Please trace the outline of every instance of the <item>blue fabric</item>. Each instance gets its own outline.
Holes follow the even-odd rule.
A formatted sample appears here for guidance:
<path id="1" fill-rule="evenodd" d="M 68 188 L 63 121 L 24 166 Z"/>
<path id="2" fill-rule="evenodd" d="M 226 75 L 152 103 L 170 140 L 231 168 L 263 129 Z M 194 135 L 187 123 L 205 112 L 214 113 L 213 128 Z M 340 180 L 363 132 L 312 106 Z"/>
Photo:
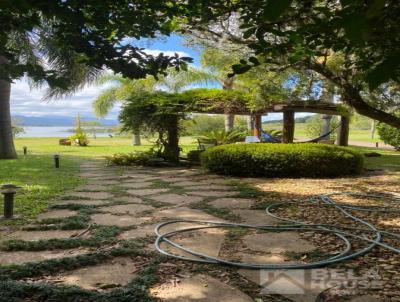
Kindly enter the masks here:
<path id="1" fill-rule="evenodd" d="M 263 142 L 278 143 L 282 142 L 281 141 L 281 140 L 277 138 L 266 132 L 262 131 L 261 132 L 261 138 Z"/>

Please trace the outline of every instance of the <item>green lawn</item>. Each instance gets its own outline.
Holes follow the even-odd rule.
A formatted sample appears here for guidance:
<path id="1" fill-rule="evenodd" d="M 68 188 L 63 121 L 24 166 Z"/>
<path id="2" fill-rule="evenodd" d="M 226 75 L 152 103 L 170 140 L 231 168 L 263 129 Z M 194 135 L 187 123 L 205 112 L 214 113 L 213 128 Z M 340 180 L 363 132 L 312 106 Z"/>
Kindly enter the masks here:
<path id="1" fill-rule="evenodd" d="M 2 160 L 0 166 L 0 184 L 10 183 L 18 185 L 22 187 L 17 194 L 14 211 L 17 215 L 21 215 L 24 219 L 34 217 L 42 211 L 48 206 L 50 200 L 62 193 L 75 187 L 83 181 L 77 175 L 79 165 L 77 161 L 70 158 L 63 158 L 60 169 L 54 169 L 53 160 L 51 156 L 42 154 L 43 155 L 31 154 L 25 159 L 21 154 L 18 160 Z M 25 222 L 20 220 L 6 222 L 9 223 L 20 223 Z M 2 206 L 0 209 L 0 215 L 4 215 Z"/>
<path id="2" fill-rule="evenodd" d="M 28 146 L 28 155 L 26 159 L 20 154 L 19 160 L 11 160 L 1 161 L 0 170 L 0 184 L 11 183 L 23 186 L 18 194 L 15 211 L 17 214 L 21 214 L 26 218 L 34 217 L 49 205 L 49 201 L 58 195 L 79 185 L 82 181 L 77 175 L 79 162 L 92 158 L 100 159 L 107 155 L 111 155 L 120 152 L 129 152 L 150 149 L 151 143 L 145 140 L 143 146 L 135 147 L 130 145 L 132 139 L 128 138 L 103 138 L 93 139 L 88 147 L 66 146 L 58 146 L 58 138 L 20 138 L 15 140 L 17 149 L 21 151 L 23 146 Z M 400 171 L 400 152 L 361 147 L 349 147 L 362 152 L 379 152 L 382 156 L 378 157 L 366 158 L 366 163 L 365 165 L 367 169 L 383 169 L 395 171 Z M 194 139 L 189 137 L 185 137 L 181 139 L 182 146 L 185 153 L 190 150 L 196 148 L 196 143 Z M 56 153 L 61 154 L 61 168 L 55 170 L 52 155 Z M 0 209 L 0 214 L 2 214 L 2 209 Z M 22 221 L 11 222 L 17 223 Z"/>
<path id="3" fill-rule="evenodd" d="M 380 139 L 378 134 L 376 133 L 374 138 L 372 140 L 371 135 L 369 130 L 365 130 L 353 129 L 350 128 L 349 139 L 350 141 L 367 142 L 380 142 L 380 143 L 384 142 Z M 306 131 L 306 124 L 304 123 L 297 123 L 295 126 L 295 138 L 310 138 Z M 281 130 L 282 128 L 282 124 L 280 123 L 271 123 L 267 124 L 264 124 L 263 127 L 266 130 L 272 130 L 270 129 Z M 311 137 L 314 138 L 316 137 Z"/>
<path id="4" fill-rule="evenodd" d="M 28 153 L 41 154 L 53 154 L 57 153 L 61 155 L 75 157 L 102 157 L 114 154 L 115 153 L 125 153 L 135 151 L 144 151 L 149 149 L 154 144 L 148 140 L 142 140 L 142 146 L 131 146 L 132 139 L 128 137 L 118 137 L 110 138 L 103 138 L 91 139 L 89 146 L 85 147 L 73 146 L 60 146 L 58 143 L 59 138 L 17 138 L 15 142 L 17 150 L 22 150 L 23 146 L 28 146 Z M 196 142 L 192 137 L 182 137 L 181 142 L 184 153 L 197 147 Z"/>

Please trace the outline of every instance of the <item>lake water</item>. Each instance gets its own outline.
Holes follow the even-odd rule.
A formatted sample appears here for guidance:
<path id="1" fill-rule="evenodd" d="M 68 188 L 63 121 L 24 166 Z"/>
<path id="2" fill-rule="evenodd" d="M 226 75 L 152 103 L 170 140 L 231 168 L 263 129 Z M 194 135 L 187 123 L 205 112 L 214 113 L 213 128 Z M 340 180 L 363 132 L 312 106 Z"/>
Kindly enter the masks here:
<path id="1" fill-rule="evenodd" d="M 34 126 L 25 126 L 27 127 L 23 127 L 25 132 L 18 135 L 18 137 L 50 137 L 65 138 L 69 137 L 74 134 L 68 130 L 70 130 L 74 128 L 73 126 L 67 127 L 56 126 L 52 127 Z M 99 137 L 107 137 L 109 133 L 97 133 L 96 135 Z"/>

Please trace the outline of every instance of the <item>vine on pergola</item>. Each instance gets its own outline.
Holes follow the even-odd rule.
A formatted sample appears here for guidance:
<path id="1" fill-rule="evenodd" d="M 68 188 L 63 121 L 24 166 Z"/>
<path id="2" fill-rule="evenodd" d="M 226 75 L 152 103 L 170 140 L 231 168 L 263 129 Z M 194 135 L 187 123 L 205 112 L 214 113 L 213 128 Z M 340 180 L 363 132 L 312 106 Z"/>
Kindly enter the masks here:
<path id="1" fill-rule="evenodd" d="M 181 121 L 186 118 L 188 114 L 192 112 L 207 113 L 222 110 L 246 110 L 251 99 L 248 95 L 235 91 L 227 91 L 215 89 L 193 89 L 181 93 L 155 92 L 145 92 L 134 95 L 124 103 L 119 119 L 123 126 L 123 131 L 143 131 L 157 135 L 156 145 L 158 154 L 165 159 L 172 162 L 178 162 L 180 150 L 179 147 L 179 136 Z"/>
<path id="2" fill-rule="evenodd" d="M 207 89 L 195 89 L 177 93 L 170 93 L 161 91 L 153 92 L 142 92 L 132 96 L 125 101 L 119 119 L 123 126 L 123 131 L 131 131 L 135 132 L 139 131 L 146 132 L 157 135 L 156 145 L 158 148 L 158 155 L 169 161 L 175 162 L 179 162 L 179 136 L 181 121 L 187 117 L 189 113 L 198 113 L 221 114 L 231 113 L 233 114 L 256 115 L 260 116 L 270 111 L 274 111 L 274 105 L 267 102 L 266 100 L 263 106 L 259 102 L 255 102 L 251 94 L 233 90 Z M 315 101 L 298 101 L 294 102 L 286 101 L 281 101 L 279 107 L 285 108 L 289 111 L 318 112 L 341 115 L 347 115 L 342 107 L 333 104 Z"/>

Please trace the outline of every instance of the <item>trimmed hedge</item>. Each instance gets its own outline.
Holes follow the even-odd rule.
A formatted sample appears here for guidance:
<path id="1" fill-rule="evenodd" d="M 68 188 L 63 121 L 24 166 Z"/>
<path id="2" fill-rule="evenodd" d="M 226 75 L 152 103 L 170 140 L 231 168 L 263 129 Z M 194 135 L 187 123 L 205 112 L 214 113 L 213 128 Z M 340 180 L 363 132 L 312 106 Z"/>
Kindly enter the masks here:
<path id="1" fill-rule="evenodd" d="M 305 144 L 233 144 L 213 147 L 201 154 L 201 161 L 203 166 L 210 171 L 220 174 L 239 176 L 289 177 L 332 177 L 344 175 L 357 174 L 361 172 L 363 168 L 363 156 L 359 153 L 343 147 L 311 143 Z"/>

